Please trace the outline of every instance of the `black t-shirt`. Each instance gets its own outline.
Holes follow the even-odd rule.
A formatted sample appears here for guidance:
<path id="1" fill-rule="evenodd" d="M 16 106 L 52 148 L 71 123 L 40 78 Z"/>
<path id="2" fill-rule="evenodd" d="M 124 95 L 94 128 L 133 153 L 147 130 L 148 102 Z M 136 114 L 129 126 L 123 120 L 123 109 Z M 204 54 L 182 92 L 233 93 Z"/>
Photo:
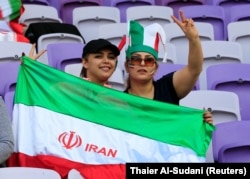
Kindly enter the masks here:
<path id="1" fill-rule="evenodd" d="M 172 73 L 167 74 L 158 80 L 153 82 L 154 88 L 154 100 L 155 100 L 168 103 L 179 105 L 179 100 L 180 100 L 177 95 L 173 85 L 173 76 L 174 72 L 170 72 Z M 128 93 L 128 89 L 127 88 L 124 92 Z"/>

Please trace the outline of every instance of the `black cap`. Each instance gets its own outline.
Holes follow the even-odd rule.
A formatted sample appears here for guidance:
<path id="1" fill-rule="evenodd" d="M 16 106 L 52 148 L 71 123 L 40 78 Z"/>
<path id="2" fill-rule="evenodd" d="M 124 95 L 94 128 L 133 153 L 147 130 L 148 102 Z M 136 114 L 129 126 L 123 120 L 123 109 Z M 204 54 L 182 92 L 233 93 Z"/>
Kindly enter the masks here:
<path id="1" fill-rule="evenodd" d="M 120 55 L 120 51 L 117 46 L 114 45 L 107 40 L 103 39 L 99 39 L 95 40 L 92 40 L 90 41 L 84 46 L 82 56 L 83 57 L 88 54 L 92 53 L 96 53 L 103 49 L 109 49 L 113 52 L 115 56 L 119 56 Z"/>

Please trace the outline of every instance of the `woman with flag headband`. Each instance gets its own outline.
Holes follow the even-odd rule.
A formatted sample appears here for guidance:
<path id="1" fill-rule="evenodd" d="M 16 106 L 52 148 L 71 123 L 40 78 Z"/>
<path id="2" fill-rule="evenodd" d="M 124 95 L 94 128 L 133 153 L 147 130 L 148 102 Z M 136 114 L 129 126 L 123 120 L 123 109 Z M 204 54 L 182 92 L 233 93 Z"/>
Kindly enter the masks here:
<path id="1" fill-rule="evenodd" d="M 144 27 L 136 21 L 130 21 L 128 45 L 126 51 L 126 57 L 125 68 L 128 74 L 128 83 L 125 92 L 131 94 L 155 100 L 179 105 L 179 100 L 185 97 L 193 88 L 202 70 L 203 56 L 201 44 L 197 30 L 192 19 L 185 18 L 184 13 L 180 10 L 181 21 L 176 18 L 177 17 L 172 16 L 173 21 L 180 27 L 186 36 L 189 42 L 189 47 L 188 64 L 182 69 L 168 74 L 156 81 L 152 79 L 158 67 L 157 61 L 158 57 L 158 47 L 160 40 L 165 46 L 166 36 L 164 29 L 159 24 L 155 23 Z M 206 110 L 203 117 L 207 123 L 213 123 L 212 114 Z M 165 59 L 166 57 L 166 49 L 165 51 Z"/>

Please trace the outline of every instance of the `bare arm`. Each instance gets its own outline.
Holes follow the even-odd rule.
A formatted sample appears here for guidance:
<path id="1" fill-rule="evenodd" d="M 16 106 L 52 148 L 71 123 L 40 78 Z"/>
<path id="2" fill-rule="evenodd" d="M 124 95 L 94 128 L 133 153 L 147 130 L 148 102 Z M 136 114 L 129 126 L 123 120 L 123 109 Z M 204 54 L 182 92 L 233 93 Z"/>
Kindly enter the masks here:
<path id="1" fill-rule="evenodd" d="M 203 58 L 203 54 L 198 32 L 196 28 L 192 19 L 186 19 L 183 12 L 181 11 L 180 10 L 181 20 L 178 20 L 176 17 L 172 16 L 173 21 L 180 27 L 186 36 L 189 42 L 189 47 L 188 64 L 183 69 L 179 70 L 174 74 L 173 79 L 173 83 L 176 91 L 179 98 L 182 98 L 186 96 L 193 88 L 202 70 Z"/>

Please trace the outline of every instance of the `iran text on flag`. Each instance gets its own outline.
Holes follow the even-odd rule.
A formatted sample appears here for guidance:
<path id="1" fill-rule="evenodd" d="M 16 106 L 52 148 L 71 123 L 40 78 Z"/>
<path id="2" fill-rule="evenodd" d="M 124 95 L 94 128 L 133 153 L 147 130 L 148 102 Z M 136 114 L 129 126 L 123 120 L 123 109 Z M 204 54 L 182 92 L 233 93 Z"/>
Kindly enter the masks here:
<path id="1" fill-rule="evenodd" d="M 27 166 L 47 168 L 51 168 L 59 172 L 64 179 L 71 168 L 74 168 L 80 171 L 83 176 L 87 179 L 125 179 L 125 162 L 204 162 L 206 151 L 208 147 L 214 127 L 204 122 L 203 121 L 203 111 L 195 109 L 187 108 L 151 100 L 131 95 L 95 84 L 77 77 L 70 75 L 23 56 L 23 62 L 20 67 L 16 89 L 13 122 L 16 143 L 15 152 L 11 157 L 9 161 L 9 166 Z"/>

